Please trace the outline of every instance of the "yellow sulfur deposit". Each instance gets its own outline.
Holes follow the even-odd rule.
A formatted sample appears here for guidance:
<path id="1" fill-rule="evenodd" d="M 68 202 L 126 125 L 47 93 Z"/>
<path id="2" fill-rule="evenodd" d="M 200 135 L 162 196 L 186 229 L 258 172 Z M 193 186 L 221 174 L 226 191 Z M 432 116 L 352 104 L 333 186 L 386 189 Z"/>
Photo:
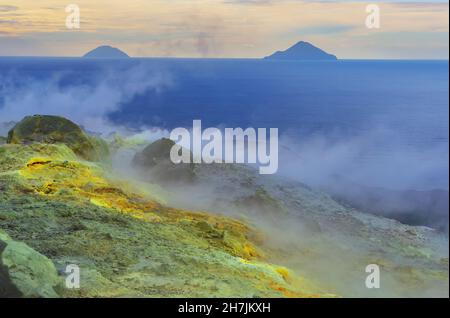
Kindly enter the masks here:
<path id="1" fill-rule="evenodd" d="M 17 231 L 9 234 L 25 241 L 31 246 L 48 257 L 58 266 L 76 260 L 87 274 L 85 286 L 76 292 L 58 288 L 60 296 L 90 297 L 128 296 L 169 297 L 185 296 L 190 297 L 230 296 L 253 297 L 311 297 L 328 295 L 311 283 L 307 283 L 285 268 L 265 262 L 266 255 L 256 230 L 240 221 L 202 211 L 190 211 L 171 208 L 165 205 L 163 200 L 152 196 L 147 189 L 141 189 L 135 184 L 118 179 L 105 165 L 81 160 L 63 145 L 5 145 L 3 161 L 0 165 L 7 163 L 16 170 L 8 169 L 7 175 L 14 180 L 15 187 L 10 190 L 9 195 L 27 200 L 29 206 L 24 206 L 27 212 L 20 215 L 18 219 L 4 216 Z M 29 230 L 35 228 L 37 234 L 24 236 L 20 228 L 25 226 Z M 40 228 L 40 223 L 48 225 Z"/>

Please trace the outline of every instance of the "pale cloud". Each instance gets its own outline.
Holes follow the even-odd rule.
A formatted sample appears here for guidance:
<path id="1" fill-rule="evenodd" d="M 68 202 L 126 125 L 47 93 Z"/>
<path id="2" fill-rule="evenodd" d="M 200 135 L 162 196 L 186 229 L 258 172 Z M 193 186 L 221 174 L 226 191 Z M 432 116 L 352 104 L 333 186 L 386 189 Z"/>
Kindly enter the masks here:
<path id="1" fill-rule="evenodd" d="M 55 55 L 78 56 L 100 44 L 108 44 L 120 47 L 133 56 L 223 57 L 262 57 L 274 51 L 286 48 L 300 40 L 309 41 L 341 57 L 354 58 L 388 58 L 394 55 L 406 58 L 423 54 L 423 58 L 448 58 L 448 40 L 443 43 L 440 35 L 448 32 L 448 3 L 428 2 L 417 3 L 398 1 L 379 3 L 382 11 L 381 30 L 366 29 L 364 22 L 367 14 L 365 10 L 367 2 L 331 1 L 261 0 L 143 0 L 100 0 L 96 1 L 80 0 L 73 1 L 81 7 L 81 30 L 69 30 L 65 28 L 65 11 L 66 1 L 50 0 L 9 0 L 8 6 L 1 6 L 15 9 L 0 11 L 0 55 Z M 394 48 L 390 43 L 392 38 L 397 40 Z M 2 13 L 13 14 L 6 18 Z M 416 47 L 410 47 L 414 42 L 416 38 Z M 393 54 L 395 48 L 399 49 Z"/>

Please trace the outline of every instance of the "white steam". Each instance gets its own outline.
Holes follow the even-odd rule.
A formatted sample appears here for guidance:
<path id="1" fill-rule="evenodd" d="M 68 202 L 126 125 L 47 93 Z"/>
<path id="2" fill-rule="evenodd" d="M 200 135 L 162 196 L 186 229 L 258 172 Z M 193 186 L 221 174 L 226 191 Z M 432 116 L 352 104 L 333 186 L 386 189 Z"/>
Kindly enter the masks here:
<path id="1" fill-rule="evenodd" d="M 448 189 L 448 164 L 449 160 L 448 143 L 443 143 L 427 146 L 420 149 L 411 146 L 393 130 L 383 127 L 377 127 L 360 135 L 351 137 L 347 136 L 343 137 L 335 136 L 331 138 L 320 136 L 307 137 L 300 140 L 285 136 L 280 142 L 280 162 L 280 173 L 295 178 L 304 183 L 317 187 L 331 186 L 341 179 L 360 185 L 400 190 L 407 189 L 425 190 L 438 189 Z"/>
<path id="2" fill-rule="evenodd" d="M 0 76 L 0 94 L 4 103 L 0 108 L 0 122 L 19 121 L 24 117 L 35 114 L 57 115 L 66 117 L 81 125 L 86 129 L 106 134 L 117 131 L 122 132 L 127 131 L 127 127 L 119 127 L 109 121 L 107 115 L 120 109 L 121 105 L 130 101 L 136 96 L 151 91 L 158 93 L 171 86 L 172 82 L 170 75 L 164 72 L 156 72 L 140 64 L 120 72 L 114 72 L 108 69 L 102 70 L 98 80 L 92 84 L 86 85 L 81 84 L 65 86 L 61 85 L 62 80 L 66 75 L 75 76 L 77 74 L 57 73 L 50 79 L 41 80 L 31 77 L 20 78 L 20 83 L 13 74 Z"/>

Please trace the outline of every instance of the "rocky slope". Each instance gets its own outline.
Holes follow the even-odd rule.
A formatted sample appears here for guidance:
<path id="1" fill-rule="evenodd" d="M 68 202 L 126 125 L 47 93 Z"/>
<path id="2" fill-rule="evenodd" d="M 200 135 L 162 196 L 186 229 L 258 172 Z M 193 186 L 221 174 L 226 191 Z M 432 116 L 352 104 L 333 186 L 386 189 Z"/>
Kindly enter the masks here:
<path id="1" fill-rule="evenodd" d="M 448 236 L 428 228 L 408 226 L 392 220 L 367 214 L 342 206 L 327 195 L 313 190 L 299 183 L 270 176 L 261 176 L 249 167 L 234 165 L 191 165 L 177 168 L 166 158 L 173 143 L 163 139 L 139 151 L 136 143 L 115 137 L 110 143 L 113 155 L 125 149 L 132 166 L 125 164 L 125 157 L 111 161 L 109 150 L 104 141 L 94 138 L 66 119 L 49 116 L 31 116 L 20 122 L 10 131 L 7 144 L 0 145 L 0 297 L 308 297 L 362 296 L 371 297 L 428 296 L 438 297 L 448 296 Z M 367 264 L 378 264 L 381 270 L 381 289 L 365 289 L 366 269 Z M 79 265 L 81 273 L 80 289 L 69 289 L 65 287 L 66 265 Z"/>
<path id="2" fill-rule="evenodd" d="M 270 259 L 314 280 L 329 291 L 343 296 L 394 297 L 448 296 L 448 235 L 430 228 L 406 225 L 394 220 L 360 212 L 352 208 L 341 205 L 328 195 L 311 189 L 300 183 L 272 176 L 261 176 L 254 169 L 237 165 L 215 164 L 211 165 L 194 165 L 192 182 L 182 184 L 166 182 L 161 184 L 171 193 L 170 205 L 212 211 L 233 217 L 243 218 L 266 234 L 264 245 L 270 252 Z M 379 290 L 367 289 L 364 284 L 366 276 L 365 267 L 370 264 L 380 265 L 383 286 Z M 152 168 L 160 171 L 139 170 L 136 175 L 148 181 L 172 169 L 165 163 Z M 137 156 L 146 155 L 144 151 Z"/>
<path id="3" fill-rule="evenodd" d="M 332 296 L 329 292 L 285 267 L 270 261 L 271 251 L 264 246 L 263 234 L 245 222 L 216 214 L 169 207 L 167 203 L 168 193 L 156 185 L 122 180 L 112 171 L 109 159 L 99 143 L 90 144 L 73 124 L 62 118 L 45 116 L 26 117 L 9 133 L 8 144 L 0 146 L 0 279 L 0 297 L 24 296 L 29 297 L 260 297 L 315 297 Z M 81 273 L 81 289 L 69 289 L 64 286 L 65 270 L 68 264 L 79 265 Z M 97 154 L 102 153 L 102 157 L 86 157 L 85 147 Z M 79 134 L 72 139 L 75 130 Z"/>

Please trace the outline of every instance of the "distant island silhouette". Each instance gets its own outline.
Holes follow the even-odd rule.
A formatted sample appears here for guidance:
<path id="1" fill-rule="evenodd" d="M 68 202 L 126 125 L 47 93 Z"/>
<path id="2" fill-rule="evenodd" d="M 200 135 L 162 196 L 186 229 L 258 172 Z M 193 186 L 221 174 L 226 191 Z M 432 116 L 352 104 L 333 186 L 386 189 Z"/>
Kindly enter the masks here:
<path id="1" fill-rule="evenodd" d="M 119 49 L 109 46 L 106 45 L 98 47 L 96 49 L 92 50 L 84 55 L 83 57 L 86 58 L 129 58 L 129 56 L 124 52 Z"/>
<path id="2" fill-rule="evenodd" d="M 269 60 L 337 60 L 336 56 L 328 53 L 310 43 L 304 41 L 300 41 L 293 46 L 284 51 L 278 51 L 271 55 L 263 58 Z M 108 45 L 104 45 L 96 48 L 90 51 L 83 56 L 85 58 L 130 58 L 130 56 L 121 50 L 117 48 Z"/>
<path id="3" fill-rule="evenodd" d="M 301 41 L 296 44 L 288 49 L 284 51 L 278 51 L 271 55 L 264 58 L 264 59 L 279 60 L 337 60 L 336 56 L 328 53 L 315 46 L 310 43 L 303 41 Z"/>

